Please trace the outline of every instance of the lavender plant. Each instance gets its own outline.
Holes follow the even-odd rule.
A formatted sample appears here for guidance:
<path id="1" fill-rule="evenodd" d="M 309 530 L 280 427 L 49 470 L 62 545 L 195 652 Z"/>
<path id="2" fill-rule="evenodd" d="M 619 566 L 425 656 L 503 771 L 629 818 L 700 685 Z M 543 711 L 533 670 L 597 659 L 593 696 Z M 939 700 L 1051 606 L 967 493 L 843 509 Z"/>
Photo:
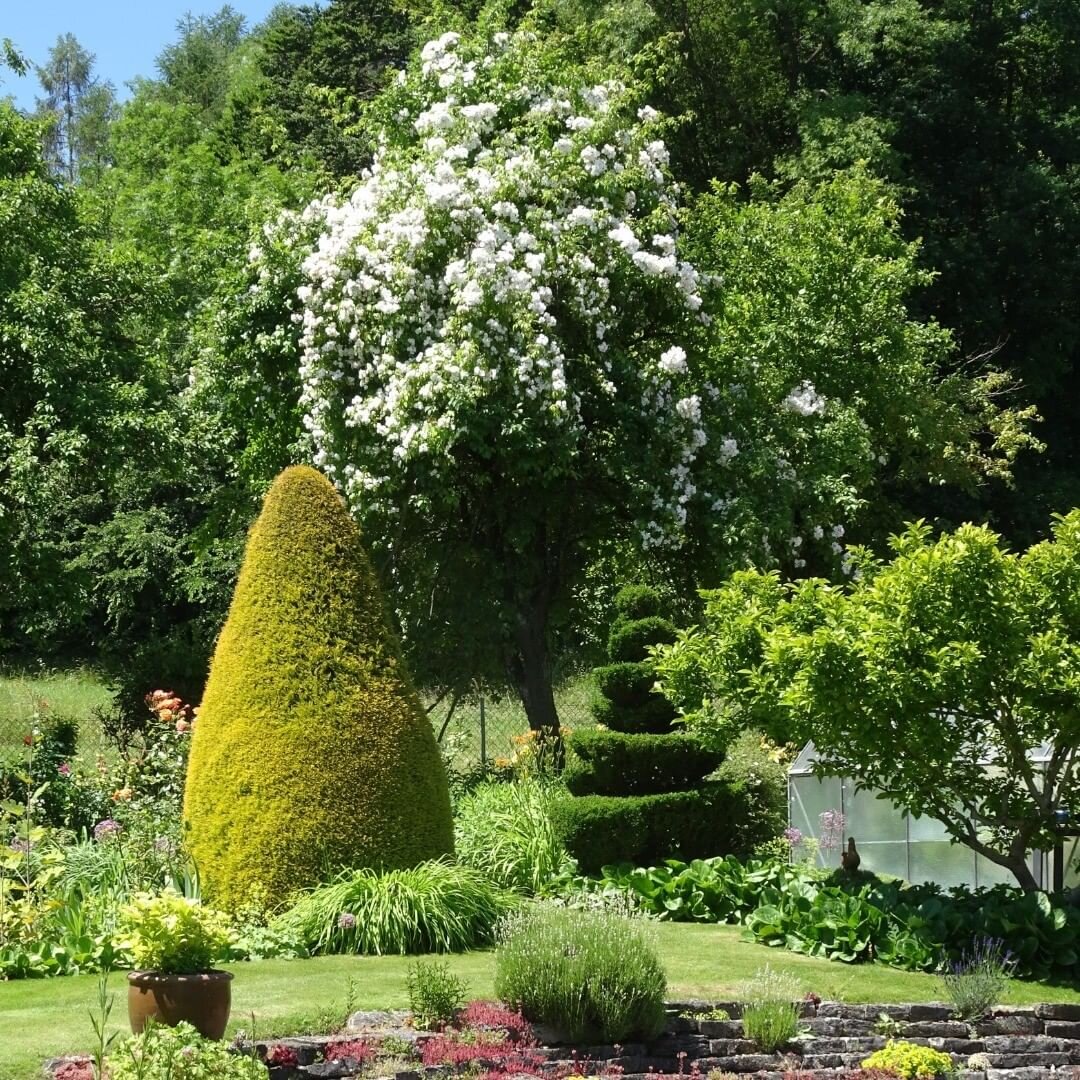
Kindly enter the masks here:
<path id="1" fill-rule="evenodd" d="M 1001 1000 L 1008 986 L 1016 961 L 1000 939 L 982 937 L 975 940 L 970 951 L 965 951 L 959 960 L 952 963 L 942 978 L 945 989 L 954 1004 L 957 1017 L 962 1020 L 972 1020 L 980 1017 Z"/>

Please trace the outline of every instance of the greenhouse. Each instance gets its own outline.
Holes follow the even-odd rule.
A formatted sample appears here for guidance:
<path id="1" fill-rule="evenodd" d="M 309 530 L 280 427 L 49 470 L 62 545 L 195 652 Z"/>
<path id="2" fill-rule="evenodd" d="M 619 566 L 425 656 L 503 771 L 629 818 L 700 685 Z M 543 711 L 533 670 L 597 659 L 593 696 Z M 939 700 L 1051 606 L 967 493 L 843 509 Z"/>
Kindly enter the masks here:
<path id="1" fill-rule="evenodd" d="M 815 776 L 816 751 L 812 742 L 805 745 L 788 771 L 789 825 L 805 838 L 812 838 L 816 846 L 816 861 L 825 868 L 840 865 L 840 853 L 849 836 L 854 837 L 861 859 L 861 869 L 903 878 L 914 883 L 931 881 L 947 887 L 963 885 L 979 887 L 1001 883 L 1016 884 L 1010 872 L 963 845 L 951 842 L 943 824 L 930 817 L 915 818 L 872 789 L 858 789 L 855 777 Z M 1079 837 L 1067 835 L 1058 852 L 1032 852 L 1029 864 L 1040 887 L 1049 889 L 1053 886 L 1055 858 L 1062 859 L 1064 885 L 1072 887 L 1080 883 L 1076 867 Z M 1044 745 L 1031 754 L 1034 761 L 1045 761 L 1050 749 Z"/>

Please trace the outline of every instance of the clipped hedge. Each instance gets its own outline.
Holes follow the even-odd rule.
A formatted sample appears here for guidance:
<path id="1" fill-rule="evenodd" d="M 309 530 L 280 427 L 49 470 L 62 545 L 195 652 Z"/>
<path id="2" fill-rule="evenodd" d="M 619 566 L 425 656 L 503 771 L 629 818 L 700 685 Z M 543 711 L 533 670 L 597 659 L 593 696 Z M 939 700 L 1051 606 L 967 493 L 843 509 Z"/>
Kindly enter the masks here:
<path id="1" fill-rule="evenodd" d="M 632 620 L 619 617 L 612 626 L 607 643 L 609 657 L 612 662 L 641 662 L 647 659 L 649 646 L 660 644 L 672 644 L 676 640 L 677 631 L 673 623 L 662 617 L 654 615 Z"/>
<path id="2" fill-rule="evenodd" d="M 273 905 L 341 869 L 408 867 L 453 851 L 453 830 L 447 781 L 432 729 L 405 671 L 358 528 L 329 482 L 312 468 L 294 466 L 277 478 L 253 527 L 228 618 L 219 637 L 192 743 L 184 806 L 190 852 L 198 865 L 207 897 L 219 906 L 232 907 L 256 898 Z"/>
<path id="3" fill-rule="evenodd" d="M 619 705 L 639 706 L 650 699 L 656 679 L 656 675 L 651 664 L 647 662 L 620 662 L 594 668 L 593 673 L 597 688 L 604 697 Z"/>
<path id="4" fill-rule="evenodd" d="M 577 859 L 582 873 L 599 873 L 604 866 L 625 862 L 646 865 L 672 857 L 691 859 L 726 853 L 731 847 L 728 835 L 731 823 L 743 810 L 741 802 L 724 784 L 712 783 L 697 790 L 627 797 L 592 795 L 563 798 L 552 805 L 552 819 L 556 832 L 570 853 Z"/>
<path id="5" fill-rule="evenodd" d="M 694 786 L 722 762 L 722 754 L 706 748 L 695 736 L 688 734 L 629 735 L 615 731 L 583 730 L 573 734 L 570 740 L 571 758 L 566 771 L 566 785 L 573 795 L 642 795 L 672 792 Z"/>
<path id="6" fill-rule="evenodd" d="M 601 696 L 595 697 L 589 706 L 597 724 L 616 731 L 629 734 L 663 734 L 670 731 L 672 723 L 676 715 L 676 709 L 669 701 L 658 694 L 652 693 L 643 704 L 622 704 Z"/>
<path id="7" fill-rule="evenodd" d="M 640 585 L 624 585 L 614 597 L 613 605 L 618 617 L 630 620 L 637 620 L 660 614 L 661 602 L 659 594 L 653 587 Z"/>

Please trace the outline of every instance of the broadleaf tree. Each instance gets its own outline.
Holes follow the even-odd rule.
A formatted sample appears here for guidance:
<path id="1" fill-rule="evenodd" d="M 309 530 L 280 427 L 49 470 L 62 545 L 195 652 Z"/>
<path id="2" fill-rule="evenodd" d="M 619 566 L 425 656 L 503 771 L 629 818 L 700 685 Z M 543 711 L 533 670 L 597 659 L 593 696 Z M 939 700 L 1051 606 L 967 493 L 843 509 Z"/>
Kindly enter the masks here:
<path id="1" fill-rule="evenodd" d="M 755 544 L 788 552 L 793 512 L 749 515 L 729 538 L 712 526 L 739 485 L 758 496 L 757 508 L 815 489 L 819 514 L 827 481 L 777 484 L 792 468 L 782 443 L 810 441 L 830 402 L 786 367 L 777 375 L 791 384 L 759 395 L 754 358 L 725 353 L 713 331 L 725 298 L 722 284 L 681 250 L 682 192 L 668 170 L 667 120 L 644 104 L 645 85 L 628 70 L 581 58 L 564 41 L 541 41 L 527 30 L 460 37 L 452 32 L 428 44 L 376 102 L 367 119 L 383 126 L 374 162 L 353 192 L 329 196 L 272 226 L 253 252 L 251 313 L 264 320 L 259 291 L 280 295 L 283 247 L 296 242 L 302 275 L 289 318 L 247 339 L 267 344 L 266 396 L 279 390 L 283 345 L 291 338 L 301 353 L 299 401 L 312 459 L 342 489 L 380 558 L 408 645 L 422 637 L 443 660 L 416 668 L 430 682 L 500 671 L 519 692 L 533 727 L 555 726 L 551 639 L 567 622 L 568 601 L 600 545 L 618 542 L 685 562 L 692 541 L 739 551 L 747 531 L 760 526 Z M 758 407 L 765 412 L 739 430 L 776 429 L 767 453 L 755 453 L 732 432 Z M 931 329 L 907 359 L 932 371 L 942 334 Z M 922 395 L 902 407 L 946 408 L 928 378 Z M 837 482 L 831 513 L 851 513 L 848 485 Z M 838 478 L 848 470 L 840 454 L 826 457 Z M 860 449 L 865 434 L 848 424 Z M 907 318 L 901 304 L 888 317 Z"/>
<path id="2" fill-rule="evenodd" d="M 880 562 L 863 549 L 853 555 L 859 574 L 845 588 L 816 579 L 783 586 L 774 575 L 744 572 L 710 595 L 706 623 L 661 652 L 660 670 L 667 690 L 685 709 L 690 727 L 729 737 L 731 722 L 752 721 L 815 742 L 818 774 L 849 776 L 916 815 L 941 820 L 951 838 L 1010 871 L 1025 890 L 1037 889 L 1027 853 L 1055 845 L 1058 812 L 1077 807 L 1080 785 L 1080 509 L 1056 521 L 1052 538 L 1018 554 L 1008 551 L 997 534 L 984 526 L 965 525 L 936 539 L 922 522 L 893 538 L 894 558 Z"/>

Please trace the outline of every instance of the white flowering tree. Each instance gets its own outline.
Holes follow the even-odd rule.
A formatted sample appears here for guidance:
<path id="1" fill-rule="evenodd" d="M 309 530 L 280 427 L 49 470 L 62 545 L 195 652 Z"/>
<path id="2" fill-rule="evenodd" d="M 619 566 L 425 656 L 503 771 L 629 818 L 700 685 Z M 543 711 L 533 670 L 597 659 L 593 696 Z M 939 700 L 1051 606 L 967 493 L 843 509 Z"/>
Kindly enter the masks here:
<path id="1" fill-rule="evenodd" d="M 487 48 L 473 48 L 451 32 L 430 43 L 382 104 L 392 118 L 375 161 L 350 199 L 327 198 L 306 212 L 322 221 L 322 234 L 305 264 L 301 291 L 302 404 L 317 463 L 341 489 L 373 539 L 393 552 L 393 566 L 454 624 L 479 606 L 501 643 L 504 663 L 535 728 L 556 725 L 548 647 L 551 618 L 589 558 L 593 541 L 623 534 L 646 548 L 677 546 L 701 481 L 738 452 L 724 435 L 718 391 L 697 374 L 704 316 L 700 274 L 677 254 L 677 191 L 670 180 L 660 118 L 623 85 L 597 79 L 565 84 L 549 52 L 528 35 L 498 34 Z"/>
<path id="2" fill-rule="evenodd" d="M 668 170 L 664 119 L 643 103 L 642 91 L 523 32 L 470 42 L 450 33 L 430 43 L 376 104 L 384 129 L 373 163 L 350 196 L 329 196 L 279 224 L 254 251 L 244 354 L 256 358 L 250 399 L 278 398 L 283 361 L 300 349 L 299 403 L 313 459 L 343 492 L 382 561 L 406 639 L 438 663 L 420 677 L 440 684 L 491 672 L 491 657 L 516 686 L 534 728 L 557 725 L 551 682 L 551 636 L 568 621 L 569 598 L 601 546 L 614 543 L 683 561 L 706 550 L 709 559 L 801 559 L 800 530 L 832 560 L 870 472 L 851 472 L 850 458 L 884 460 L 873 417 L 896 377 L 860 380 L 858 366 L 878 364 L 878 356 L 840 344 L 832 351 L 840 364 L 850 355 L 848 404 L 820 392 L 821 373 L 797 351 L 776 353 L 777 334 L 753 292 L 735 296 L 682 252 L 680 193 Z M 297 281 L 291 328 L 265 329 L 265 315 Z M 928 375 L 919 388 L 892 411 L 937 407 Z M 904 355 L 913 368 L 932 366 L 936 331 Z M 304 253 L 299 274 L 281 254 L 294 246 Z M 868 333 L 884 334 L 876 311 L 866 321 Z M 808 345 L 822 336 L 800 315 Z M 711 263 L 709 243 L 697 242 L 702 265 Z M 837 320 L 825 309 L 815 314 L 823 327 Z M 908 318 L 898 302 L 886 317 Z M 860 385 L 875 387 L 868 407 Z"/>

